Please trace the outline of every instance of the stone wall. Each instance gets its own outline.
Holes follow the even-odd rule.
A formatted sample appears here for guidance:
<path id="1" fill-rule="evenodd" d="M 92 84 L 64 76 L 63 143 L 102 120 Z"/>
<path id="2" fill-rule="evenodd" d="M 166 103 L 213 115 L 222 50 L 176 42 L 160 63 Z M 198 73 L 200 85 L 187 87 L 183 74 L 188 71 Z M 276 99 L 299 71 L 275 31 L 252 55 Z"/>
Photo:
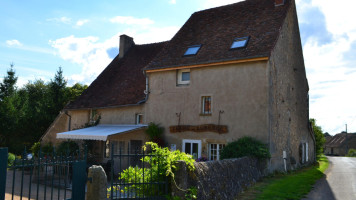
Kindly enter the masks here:
<path id="1" fill-rule="evenodd" d="M 175 182 L 177 183 L 178 187 L 185 190 L 191 187 L 196 187 L 198 190 L 198 199 L 232 199 L 236 198 L 238 194 L 246 188 L 251 186 L 263 176 L 266 165 L 265 163 L 254 158 L 246 157 L 242 157 L 244 158 L 221 160 L 222 161 L 194 162 L 195 168 L 196 168 L 194 172 L 189 172 L 184 162 L 180 162 L 178 166 L 178 170 L 176 173 Z M 177 196 L 184 197 L 184 192 L 180 190 L 172 182 L 172 195 Z"/>

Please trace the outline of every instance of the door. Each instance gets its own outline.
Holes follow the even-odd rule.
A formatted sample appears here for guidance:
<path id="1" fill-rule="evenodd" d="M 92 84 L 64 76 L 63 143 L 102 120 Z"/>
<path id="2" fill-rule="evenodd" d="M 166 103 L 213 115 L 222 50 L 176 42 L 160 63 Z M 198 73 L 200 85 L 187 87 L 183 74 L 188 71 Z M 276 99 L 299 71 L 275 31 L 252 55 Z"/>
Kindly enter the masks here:
<path id="1" fill-rule="evenodd" d="M 130 160 L 129 159 L 130 166 L 140 166 L 140 161 L 141 157 L 137 154 L 141 154 L 142 152 L 142 140 L 130 140 L 130 153 L 128 154 L 134 154 L 138 156 L 130 157 L 129 156 Z"/>
<path id="2" fill-rule="evenodd" d="M 201 157 L 201 140 L 188 140 L 184 139 L 182 143 L 183 143 L 182 150 L 184 152 L 192 155 L 194 159 L 197 159 Z"/>

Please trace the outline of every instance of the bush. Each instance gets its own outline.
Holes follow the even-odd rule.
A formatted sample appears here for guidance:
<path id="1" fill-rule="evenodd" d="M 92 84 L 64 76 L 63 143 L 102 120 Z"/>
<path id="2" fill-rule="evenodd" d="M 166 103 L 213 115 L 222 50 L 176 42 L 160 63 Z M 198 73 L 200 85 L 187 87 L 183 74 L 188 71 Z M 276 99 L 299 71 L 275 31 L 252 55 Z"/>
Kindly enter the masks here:
<path id="1" fill-rule="evenodd" d="M 222 150 L 221 155 L 221 159 L 236 158 L 247 156 L 251 156 L 256 157 L 260 159 L 266 158 L 270 158 L 270 154 L 268 149 L 265 144 L 253 138 L 249 137 L 243 137 L 236 141 L 230 143 L 225 146 Z"/>
<path id="2" fill-rule="evenodd" d="M 349 149 L 348 154 L 345 156 L 352 157 L 356 157 L 356 149 Z"/>
<path id="3" fill-rule="evenodd" d="M 64 141 L 59 144 L 57 148 L 57 155 L 71 155 L 75 153 L 79 150 L 79 147 L 77 143 L 71 140 L 66 140 L 68 141 Z"/>
<path id="4" fill-rule="evenodd" d="M 16 156 L 14 154 L 10 153 L 8 153 L 8 166 L 12 166 L 16 158 Z"/>
<path id="5" fill-rule="evenodd" d="M 162 136 L 164 129 L 158 124 L 154 124 L 156 123 L 150 122 L 145 132 L 147 133 L 151 141 L 158 144 L 161 148 L 162 147 L 164 146 L 164 142 L 162 138 Z"/>
<path id="6" fill-rule="evenodd" d="M 52 143 L 47 143 L 43 145 L 42 146 L 40 142 L 35 142 L 37 143 L 34 143 L 30 149 L 33 155 L 37 157 L 38 155 L 38 153 L 41 149 L 41 155 L 52 155 L 53 153 L 54 148 Z"/>

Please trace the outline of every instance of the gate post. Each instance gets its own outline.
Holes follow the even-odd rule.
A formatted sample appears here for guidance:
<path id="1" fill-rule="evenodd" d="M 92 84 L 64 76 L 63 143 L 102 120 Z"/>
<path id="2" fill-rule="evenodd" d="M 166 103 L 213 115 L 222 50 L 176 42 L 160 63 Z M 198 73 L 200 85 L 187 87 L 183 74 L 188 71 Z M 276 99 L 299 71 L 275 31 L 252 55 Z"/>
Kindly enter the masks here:
<path id="1" fill-rule="evenodd" d="M 8 153 L 8 149 L 6 148 L 0 148 L 0 200 L 5 200 L 5 196 L 6 182 L 7 171 Z"/>
<path id="2" fill-rule="evenodd" d="M 72 200 L 85 200 L 85 187 L 87 179 L 86 170 L 86 161 L 84 160 L 82 161 L 77 161 L 73 163 L 73 167 L 72 186 Z"/>

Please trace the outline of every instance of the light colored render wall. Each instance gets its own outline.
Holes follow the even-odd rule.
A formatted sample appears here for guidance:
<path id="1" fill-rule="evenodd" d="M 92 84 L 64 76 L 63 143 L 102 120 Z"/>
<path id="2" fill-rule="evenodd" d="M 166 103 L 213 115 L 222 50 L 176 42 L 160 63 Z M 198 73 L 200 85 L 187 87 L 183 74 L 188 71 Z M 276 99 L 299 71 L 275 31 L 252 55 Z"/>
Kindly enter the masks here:
<path id="1" fill-rule="evenodd" d="M 149 73 L 149 88 L 150 92 L 148 100 L 145 105 L 145 115 L 148 122 L 160 123 L 165 128 L 164 132 L 166 143 L 171 144 L 176 144 L 178 149 L 182 148 L 182 139 L 193 139 L 202 140 L 203 144 L 203 154 L 206 153 L 206 143 L 224 143 L 233 141 L 243 136 L 251 136 L 267 143 L 268 136 L 267 111 L 267 91 L 266 62 L 261 61 L 241 64 L 198 68 L 191 69 L 190 75 L 191 79 L 189 86 L 177 86 L 176 81 L 177 70 Z M 175 113 L 181 113 L 180 125 L 187 125 L 218 124 L 219 110 L 225 111 L 221 116 L 221 125 L 228 125 L 228 134 L 220 134 L 209 132 L 198 133 L 192 132 L 170 133 L 169 126 L 178 125 L 178 118 Z M 201 110 L 201 96 L 212 96 L 212 116 L 200 116 Z"/>
<path id="2" fill-rule="evenodd" d="M 281 30 L 279 38 L 268 62 L 269 74 L 269 82 L 270 88 L 269 97 L 270 105 L 269 109 L 270 129 L 270 149 L 272 156 L 270 160 L 270 170 L 283 170 L 283 150 L 287 150 L 289 165 L 291 157 L 295 158 L 299 167 L 299 146 L 301 142 L 308 142 L 309 160 L 314 160 L 314 148 L 313 141 L 308 128 L 309 113 L 308 108 L 308 85 L 305 70 L 297 18 L 294 4 L 291 6 Z M 294 166 L 288 165 L 289 169 Z"/>

